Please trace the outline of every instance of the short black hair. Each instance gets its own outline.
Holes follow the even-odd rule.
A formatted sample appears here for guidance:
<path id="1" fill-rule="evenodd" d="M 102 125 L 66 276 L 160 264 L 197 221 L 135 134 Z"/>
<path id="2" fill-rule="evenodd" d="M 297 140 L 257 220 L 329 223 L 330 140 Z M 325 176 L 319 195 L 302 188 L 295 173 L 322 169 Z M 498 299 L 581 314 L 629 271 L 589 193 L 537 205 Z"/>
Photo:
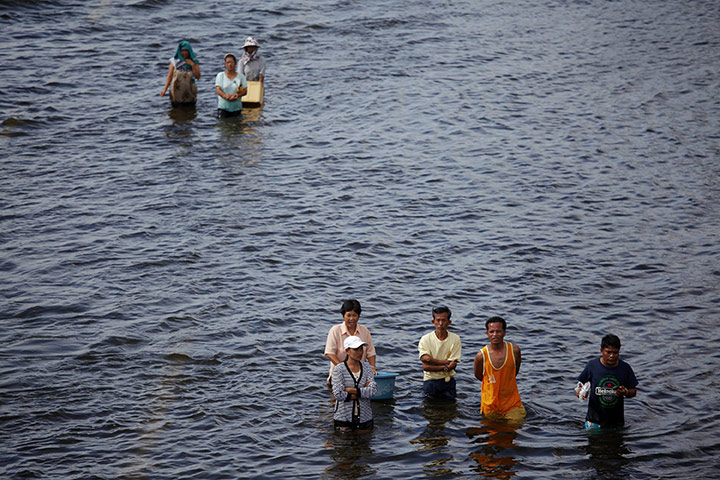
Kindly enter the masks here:
<path id="1" fill-rule="evenodd" d="M 349 311 L 353 311 L 359 315 L 361 314 L 361 306 L 358 300 L 354 299 L 350 299 L 348 300 L 344 300 L 341 307 L 340 312 L 343 316 Z"/>
<path id="2" fill-rule="evenodd" d="M 447 306 L 443 305 L 439 306 L 437 306 L 432 308 L 432 312 L 433 318 L 434 319 L 437 314 L 447 313 L 448 315 L 448 319 L 450 319 L 452 314 L 451 310 Z"/>
<path id="3" fill-rule="evenodd" d="M 607 334 L 602 338 L 601 343 L 601 349 L 608 347 L 614 347 L 620 350 L 621 346 L 621 341 L 616 335 L 612 334 Z"/>
<path id="4" fill-rule="evenodd" d="M 490 318 L 485 322 L 486 330 L 486 332 L 489 328 L 489 324 L 491 323 L 500 322 L 502 325 L 504 331 L 507 330 L 507 324 L 505 319 L 499 316 L 494 316 Z"/>

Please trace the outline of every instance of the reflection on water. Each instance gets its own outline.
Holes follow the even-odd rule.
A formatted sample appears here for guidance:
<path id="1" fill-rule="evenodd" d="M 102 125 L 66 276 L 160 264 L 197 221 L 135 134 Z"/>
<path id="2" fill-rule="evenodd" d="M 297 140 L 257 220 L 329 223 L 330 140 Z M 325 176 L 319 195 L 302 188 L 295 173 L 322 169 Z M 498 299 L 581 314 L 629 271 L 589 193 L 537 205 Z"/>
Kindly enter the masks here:
<path id="1" fill-rule="evenodd" d="M 450 440 L 450 436 L 444 433 L 447 423 L 453 421 L 457 416 L 457 403 L 454 401 L 447 401 L 435 400 L 437 401 L 424 400 L 422 414 L 428 423 L 421 436 L 411 443 L 422 445 L 421 449 L 426 450 L 431 450 L 449 445 Z"/>
<path id="2" fill-rule="evenodd" d="M 254 109 L 243 109 L 243 115 L 236 117 L 217 119 L 217 128 L 219 132 L 221 141 L 219 153 L 220 153 L 220 160 L 227 161 L 228 155 L 235 156 L 245 165 L 255 165 L 260 159 L 262 154 L 263 142 L 262 137 L 258 131 L 258 127 L 261 122 L 261 108 Z"/>
<path id="3" fill-rule="evenodd" d="M 516 446 L 515 440 L 517 436 L 517 430 L 522 426 L 501 420 L 490 420 L 483 417 L 482 421 L 483 427 L 469 427 L 466 433 L 473 444 L 480 444 L 480 448 L 472 450 L 469 455 L 477 462 L 477 466 L 474 470 L 486 478 L 508 479 L 515 475 L 515 459 L 508 450 Z"/>
<path id="4" fill-rule="evenodd" d="M 174 108 L 170 107 L 168 111 L 168 116 L 176 123 L 188 122 L 195 119 L 197 115 L 197 108 L 194 106 L 185 106 Z"/>
<path id="5" fill-rule="evenodd" d="M 366 433 L 362 434 L 356 433 L 351 433 L 343 434 L 335 433 L 331 441 L 327 442 L 326 446 L 332 450 L 331 456 L 332 464 L 325 469 L 328 478 L 356 479 L 373 475 L 376 473 L 376 469 L 369 464 L 373 457 L 374 452 L 371 446 L 372 433 Z"/>
<path id="6" fill-rule="evenodd" d="M 595 470 L 600 478 L 627 478 L 624 471 L 629 462 L 628 455 L 632 453 L 625 442 L 625 438 L 624 430 L 620 428 L 618 429 L 607 429 L 601 432 L 588 432 L 588 445 L 583 448 L 589 455 L 591 465 Z"/>
<path id="7" fill-rule="evenodd" d="M 256 107 L 254 108 L 243 108 L 242 115 L 243 120 L 247 122 L 260 121 L 260 116 L 262 112 L 262 107 Z"/>
<path id="8" fill-rule="evenodd" d="M 422 415 L 428 423 L 420 436 L 410 442 L 420 451 L 432 451 L 438 454 L 429 462 L 423 465 L 426 475 L 433 476 L 453 473 L 451 469 L 446 465 L 454 459 L 449 448 L 453 439 L 447 425 L 455 420 L 458 415 L 457 405 L 456 401 L 430 400 L 425 399 L 423 403 Z"/>

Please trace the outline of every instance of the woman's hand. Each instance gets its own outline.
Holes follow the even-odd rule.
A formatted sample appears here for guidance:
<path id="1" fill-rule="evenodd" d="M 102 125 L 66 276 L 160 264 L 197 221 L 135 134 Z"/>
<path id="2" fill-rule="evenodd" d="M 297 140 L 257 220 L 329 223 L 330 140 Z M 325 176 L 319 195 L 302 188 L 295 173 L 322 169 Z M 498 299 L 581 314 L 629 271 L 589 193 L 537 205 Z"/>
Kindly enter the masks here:
<path id="1" fill-rule="evenodd" d="M 220 86 L 216 85 L 216 92 L 218 96 L 228 101 L 233 101 L 238 99 L 239 97 L 237 93 L 229 94 L 225 93 L 220 87 Z"/>
<path id="2" fill-rule="evenodd" d="M 199 65 L 189 58 L 185 58 L 185 63 L 190 66 L 191 66 L 192 72 L 195 79 L 200 79 L 201 75 L 199 67 Z"/>

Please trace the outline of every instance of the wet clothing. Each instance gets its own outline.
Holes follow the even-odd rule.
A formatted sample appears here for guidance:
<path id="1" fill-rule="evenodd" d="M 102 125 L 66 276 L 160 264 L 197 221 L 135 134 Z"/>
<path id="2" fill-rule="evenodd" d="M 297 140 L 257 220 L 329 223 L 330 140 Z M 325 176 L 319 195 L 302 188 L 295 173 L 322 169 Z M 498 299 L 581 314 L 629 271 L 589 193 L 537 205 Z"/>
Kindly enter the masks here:
<path id="1" fill-rule="evenodd" d="M 330 330 L 327 337 L 324 354 L 332 354 L 336 355 L 340 362 L 345 362 L 347 355 L 344 346 L 344 340 L 351 335 L 347 329 L 345 322 L 334 326 Z M 356 331 L 354 335 L 359 337 L 362 341 L 368 344 L 364 349 L 362 360 L 364 362 L 369 357 L 376 356 L 376 354 L 369 329 L 363 325 L 357 324 Z M 328 380 L 332 378 L 334 366 L 330 361 L 330 366 Z"/>
<path id="2" fill-rule="evenodd" d="M 429 380 L 425 380 L 423 383 L 423 392 L 426 397 L 437 400 L 453 400 L 457 397 L 456 388 L 456 382 L 455 378 L 451 378 L 446 383 L 445 379 Z"/>
<path id="3" fill-rule="evenodd" d="M 171 57 L 170 62 L 173 66 L 176 71 L 181 72 L 188 72 L 192 73 L 192 67 L 186 63 L 184 58 L 178 59 Z M 198 64 L 199 66 L 199 62 L 195 62 Z M 194 82 L 194 76 L 193 79 Z"/>
<path id="4" fill-rule="evenodd" d="M 233 111 L 229 111 L 221 109 L 217 109 L 217 118 L 229 118 L 238 117 L 242 115 L 242 110 Z"/>
<path id="5" fill-rule="evenodd" d="M 432 358 L 459 362 L 461 357 L 461 344 L 460 337 L 456 334 L 452 332 L 448 332 L 448 336 L 443 340 L 438 339 L 435 330 L 421 337 L 418 346 L 419 358 L 422 359 L 423 355 L 428 355 Z M 423 390 L 426 396 L 437 399 L 454 399 L 456 396 L 455 370 L 431 372 L 423 370 Z"/>
<path id="6" fill-rule="evenodd" d="M 246 50 L 243 54 L 240 60 L 240 71 L 244 74 L 248 81 L 259 81 L 261 77 L 265 77 L 265 69 L 266 67 L 264 58 L 260 57 L 257 48 L 251 56 Z"/>
<path id="7" fill-rule="evenodd" d="M 333 418 L 335 427 L 343 427 L 355 430 L 372 428 L 373 415 L 370 399 L 378 392 L 372 369 L 369 363 L 365 361 L 361 363 L 361 371 L 355 375 L 350 369 L 346 360 L 342 363 L 337 365 L 333 372 L 332 381 L 332 389 L 336 402 Z M 359 398 L 354 399 L 343 389 L 347 387 L 358 388 Z"/>
<path id="8" fill-rule="evenodd" d="M 591 384 L 586 420 L 592 424 L 597 424 L 603 427 L 623 426 L 624 422 L 624 397 L 616 395 L 614 390 L 621 385 L 629 389 L 637 386 L 638 382 L 632 369 L 625 361 L 619 359 L 617 367 L 606 367 L 598 357 L 587 363 L 581 374 L 577 377 L 577 381 L 584 383 L 590 380 Z"/>
<path id="9" fill-rule="evenodd" d="M 241 73 L 237 73 L 235 79 L 229 79 L 224 71 L 217 74 L 215 84 L 215 86 L 219 86 L 225 94 L 236 94 L 239 87 L 247 88 L 247 82 L 245 78 Z M 242 103 L 240 98 L 234 101 L 228 101 L 218 95 L 218 109 L 227 111 L 228 112 L 236 112 L 242 110 Z"/>
<path id="10" fill-rule="evenodd" d="M 523 406 L 520 397 L 516 381 L 516 360 L 513 351 L 513 345 L 509 342 L 504 342 L 506 353 L 503 363 L 498 368 L 492 364 L 487 346 L 483 347 L 481 351 L 483 355 L 483 372 L 481 398 L 481 412 L 486 415 L 495 415 L 504 416 L 513 410 Z"/>
<path id="11" fill-rule="evenodd" d="M 173 71 L 173 75 L 169 90 L 170 99 L 174 107 L 177 107 L 187 105 L 195 105 L 197 98 L 197 87 L 193 73 L 191 68 L 187 70 L 176 69 Z M 186 64 L 182 64 L 186 67 L 190 66 Z"/>
<path id="12" fill-rule="evenodd" d="M 185 59 L 180 52 L 184 49 L 188 50 L 190 59 L 195 63 L 199 65 L 199 61 L 189 42 L 183 41 L 179 43 L 174 56 L 169 59 L 170 63 L 173 67 L 173 74 L 171 82 L 169 86 L 169 93 L 171 102 L 174 107 L 189 105 L 195 105 L 197 98 L 197 87 L 192 68 L 189 64 L 185 63 Z"/>

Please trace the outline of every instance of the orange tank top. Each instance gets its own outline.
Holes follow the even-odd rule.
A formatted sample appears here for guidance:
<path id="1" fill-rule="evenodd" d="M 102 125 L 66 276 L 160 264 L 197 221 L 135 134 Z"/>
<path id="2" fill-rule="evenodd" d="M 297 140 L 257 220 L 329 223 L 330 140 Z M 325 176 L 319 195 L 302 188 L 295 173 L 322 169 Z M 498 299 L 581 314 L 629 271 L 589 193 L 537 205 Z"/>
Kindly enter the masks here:
<path id="1" fill-rule="evenodd" d="M 522 405 L 517 386 L 516 379 L 516 363 L 513 351 L 513 345 L 509 342 L 505 342 L 506 350 L 506 354 L 504 362 L 499 368 L 495 368 L 491 363 L 487 346 L 482 349 L 484 362 L 481 398 L 481 412 L 487 414 L 495 414 L 504 415 L 511 410 Z"/>

